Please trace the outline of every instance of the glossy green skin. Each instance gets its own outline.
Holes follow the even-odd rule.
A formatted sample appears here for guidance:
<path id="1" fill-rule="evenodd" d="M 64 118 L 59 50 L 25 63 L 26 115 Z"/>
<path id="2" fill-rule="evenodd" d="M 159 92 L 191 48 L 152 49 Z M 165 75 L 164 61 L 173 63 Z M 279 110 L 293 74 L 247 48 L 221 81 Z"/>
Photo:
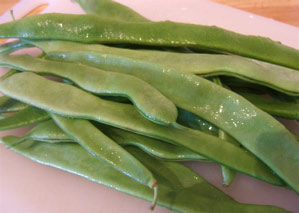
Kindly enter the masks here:
<path id="1" fill-rule="evenodd" d="M 0 113 L 14 112 L 17 111 L 22 110 L 28 107 L 28 105 L 24 103 L 18 101 L 5 96 L 1 96 L 3 97 L 0 97 Z"/>
<path id="2" fill-rule="evenodd" d="M 193 129 L 199 130 L 211 135 L 216 136 L 218 136 L 218 132 L 219 130 L 217 127 L 198 116 L 192 113 L 185 110 L 179 108 L 178 111 L 178 117 L 177 122 L 180 124 L 190 128 Z"/>
<path id="3" fill-rule="evenodd" d="M 255 212 L 262 212 L 281 213 L 287 211 L 277 207 L 271 206 L 254 205 L 238 203 L 215 187 L 211 185 L 197 174 L 188 168 L 176 162 L 164 162 L 151 157 L 131 147 L 127 149 L 146 166 L 153 172 L 159 183 L 158 205 L 162 206 L 174 211 L 181 212 L 190 212 L 194 213 L 205 212 Z M 108 186 L 125 193 L 151 202 L 153 194 L 152 190 L 145 186 L 133 180 L 127 176 L 116 170 L 109 164 L 94 157 L 78 144 L 74 143 L 59 143 L 53 144 L 29 140 L 16 146 L 11 147 L 11 144 L 15 143 L 19 138 L 13 136 L 9 136 L 1 139 L 1 143 L 10 148 L 14 151 L 40 163 L 67 171 L 83 177 L 100 184 Z"/>
<path id="4" fill-rule="evenodd" d="M 3 55 L 5 55 L 20 49 L 25 48 L 33 46 L 31 45 L 27 42 L 20 40 L 22 41 L 14 41 L 0 45 L 0 56 Z"/>
<path id="5" fill-rule="evenodd" d="M 276 185 L 283 185 L 284 183 L 277 177 L 272 172 L 269 168 L 249 152 L 245 152 L 244 150 L 229 143 L 224 143 L 216 137 L 208 135 L 199 131 L 188 129 L 178 129 L 173 127 L 160 125 L 154 123 L 146 119 L 138 113 L 134 107 L 130 105 L 103 100 L 89 93 L 83 91 L 73 86 L 48 80 L 33 73 L 26 72 L 16 74 L 0 82 L 0 91 L 6 95 L 16 99 L 54 113 L 73 118 L 81 118 L 94 120 L 105 124 L 110 125 L 151 137 L 188 148 L 192 151 L 219 163 L 249 175 Z M 238 161 L 233 160 L 238 158 Z"/>
<path id="6" fill-rule="evenodd" d="M 151 64 L 122 57 L 109 55 L 105 55 L 105 61 L 102 54 L 91 52 L 73 52 L 71 53 L 56 54 L 57 58 L 61 60 L 63 55 L 63 60 L 80 62 L 93 66 L 116 72 L 120 72 L 136 76 L 147 82 L 159 90 L 179 107 L 198 115 L 226 132 L 240 143 L 247 149 L 268 165 L 272 170 L 286 182 L 297 192 L 299 192 L 299 154 L 299 146 L 292 134 L 280 123 L 271 116 L 259 109 L 244 98 L 231 91 L 221 87 L 207 80 L 195 75 L 164 68 Z M 179 90 L 169 85 L 181 85 Z"/>
<path id="7" fill-rule="evenodd" d="M 50 119 L 48 113 L 35 107 L 29 106 L 17 112 L 0 120 L 0 131 L 17 128 L 34 124 L 43 121 Z"/>
<path id="8" fill-rule="evenodd" d="M 234 180 L 236 175 L 236 171 L 224 166 L 221 166 L 222 173 L 223 179 L 223 185 L 226 186 L 230 186 Z M 219 138 L 221 139 L 226 141 L 224 142 L 229 142 L 233 144 L 238 145 L 238 142 L 237 142 L 227 134 L 224 131 L 220 130 L 219 131 Z"/>
<path id="9" fill-rule="evenodd" d="M 291 69 L 259 61 L 238 56 L 229 55 L 211 54 L 180 53 L 150 50 L 136 50 L 117 48 L 96 44 L 89 45 L 65 41 L 28 41 L 29 43 L 42 49 L 48 53 L 53 52 L 61 52 L 84 51 L 98 52 L 104 54 L 118 55 L 136 60 L 140 60 L 152 63 L 164 67 L 204 76 L 213 76 L 224 75 L 233 76 L 247 81 L 266 86 L 290 95 L 299 95 L 299 74 L 298 70 Z"/>
<path id="10" fill-rule="evenodd" d="M 299 120 L 299 103 L 286 102 L 271 98 L 266 98 L 259 95 L 251 94 L 253 93 L 248 93 L 240 92 L 239 94 L 264 111 L 272 115 L 282 117 L 284 118 L 295 119 Z"/>
<path id="11" fill-rule="evenodd" d="M 51 115 L 52 118 L 59 127 L 65 132 L 75 141 L 78 143 L 94 156 L 99 159 L 105 161 L 119 171 L 127 175 L 137 181 L 145 185 L 152 187 L 152 186 L 157 183 L 151 172 L 145 167 L 134 157 L 115 142 L 108 137 L 93 125 L 87 120 L 67 118 L 58 115 L 52 114 Z"/>
<path id="12" fill-rule="evenodd" d="M 175 161 L 198 160 L 202 161 L 206 159 L 198 154 L 191 151 L 183 147 L 171 144 L 155 139 L 137 134 L 117 128 L 111 127 L 112 126 L 101 125 L 97 122 L 96 127 L 100 129 L 103 133 L 122 146 L 135 146 L 147 153 L 157 158 L 165 160 Z M 20 142 L 29 139 L 48 142 L 52 143 L 61 142 L 75 142 L 51 120 L 44 122 L 35 127 L 22 138 Z"/>
<path id="13" fill-rule="evenodd" d="M 143 22 L 148 22 L 149 20 L 137 13 L 133 10 L 119 3 L 109 0 L 74 0 L 78 3 L 79 3 L 82 8 L 86 13 L 91 14 L 97 15 L 105 17 L 112 18 L 116 19 L 120 21 Z"/>
<path id="14" fill-rule="evenodd" d="M 77 41 L 85 43 L 134 44 L 154 46 L 188 47 L 200 49 L 209 49 L 217 51 L 226 52 L 253 58 L 296 69 L 299 69 L 299 51 L 263 37 L 243 35 L 222 29 L 215 26 L 206 26 L 190 24 L 177 23 L 168 21 L 160 22 L 147 22 L 141 23 L 125 22 L 93 15 L 54 14 L 45 14 L 32 16 L 8 23 L 0 24 L 0 38 L 16 38 L 39 39 L 47 39 Z"/>
<path id="15" fill-rule="evenodd" d="M 7 67 L 23 71 L 29 71 L 41 74 L 58 76 L 70 80 L 82 88 L 90 92 L 100 95 L 111 95 L 128 97 L 145 117 L 154 122 L 165 125 L 171 125 L 176 122 L 177 116 L 177 110 L 175 105 L 157 90 L 147 83 L 133 76 L 119 73 L 113 73 L 83 65 L 74 64 L 72 63 L 51 61 L 43 59 L 32 57 L 28 55 L 8 55 L 0 57 L 0 66 Z"/>

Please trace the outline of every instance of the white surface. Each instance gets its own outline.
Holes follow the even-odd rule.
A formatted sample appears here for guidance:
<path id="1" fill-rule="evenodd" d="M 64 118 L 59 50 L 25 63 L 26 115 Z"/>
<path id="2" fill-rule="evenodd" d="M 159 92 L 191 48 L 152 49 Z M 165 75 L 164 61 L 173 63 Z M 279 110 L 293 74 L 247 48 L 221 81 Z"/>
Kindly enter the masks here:
<path id="1" fill-rule="evenodd" d="M 11 213 L 19 212 L 26 213 L 68 213 L 95 212 L 99 213 L 106 212 L 112 213 L 117 212 L 148 212 L 149 203 L 97 184 L 82 178 L 63 171 L 38 164 L 7 149 L 0 145 L 0 212 Z M 295 27 L 235 9 L 207 1 L 191 0 L 116 0 L 127 5 L 152 20 L 171 20 L 189 23 L 213 25 L 217 25 L 237 32 L 268 37 L 299 49 L 299 29 Z M 295 212 L 299 212 L 299 196 L 292 191 L 273 186 L 243 175 L 239 174 L 230 188 L 221 187 L 221 172 L 219 166 L 209 163 L 189 163 L 188 165 L 209 181 L 240 202 L 266 204 L 280 206 Z M 52 0 L 54 1 L 41 0 L 42 3 L 49 2 L 50 6 L 43 12 L 83 13 L 78 5 L 70 1 Z M 13 9 L 17 19 L 34 7 L 38 1 L 24 0 Z M 6 15 L 0 17 L 0 22 L 10 21 L 10 16 Z M 171 212 L 166 209 L 157 206 L 155 212 Z M 18 130 L 17 134 L 23 134 L 25 130 Z M 8 135 L 9 131 L 1 132 L 1 135 Z M 299 132 L 298 126 L 292 126 Z"/>

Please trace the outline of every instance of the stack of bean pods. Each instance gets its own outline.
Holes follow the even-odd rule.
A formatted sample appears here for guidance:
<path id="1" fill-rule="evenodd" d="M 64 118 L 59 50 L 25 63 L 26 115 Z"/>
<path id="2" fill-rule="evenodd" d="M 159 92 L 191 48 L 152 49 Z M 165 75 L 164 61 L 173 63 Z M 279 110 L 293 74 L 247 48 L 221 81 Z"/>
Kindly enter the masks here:
<path id="1" fill-rule="evenodd" d="M 294 120 L 299 120 L 299 51 L 262 37 L 246 36 L 215 27 L 167 22 L 151 22 L 128 8 L 109 0 L 76 0 L 89 15 L 43 14 L 0 25 L 0 38 L 17 38 L 21 39 L 0 46 L 0 66 L 12 69 L 1 77 L 0 90 L 5 96 L 0 97 L 0 129 L 4 130 L 37 124 L 23 137 L 8 136 L 1 138 L 1 143 L 13 150 L 36 161 L 74 173 L 124 192 L 179 212 L 287 212 L 279 207 L 242 204 L 237 202 L 210 184 L 198 175 L 177 161 L 212 161 L 222 165 L 223 183 L 229 187 L 237 171 L 275 185 L 292 188 L 295 192 L 299 193 L 299 147 L 298 136 L 292 133 L 272 116 L 276 116 Z M 44 52 L 38 58 L 27 55 L 8 55 L 14 50 L 35 46 Z"/>

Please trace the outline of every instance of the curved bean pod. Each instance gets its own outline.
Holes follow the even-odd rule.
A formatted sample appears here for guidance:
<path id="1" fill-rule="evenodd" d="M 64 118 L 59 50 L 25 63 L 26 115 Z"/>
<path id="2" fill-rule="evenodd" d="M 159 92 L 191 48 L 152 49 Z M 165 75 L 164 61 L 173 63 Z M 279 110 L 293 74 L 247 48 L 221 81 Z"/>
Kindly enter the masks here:
<path id="1" fill-rule="evenodd" d="M 252 205 L 242 204 L 237 202 L 206 181 L 197 174 L 188 168 L 176 162 L 168 162 L 160 161 L 145 154 L 135 149 L 130 148 L 129 151 L 152 171 L 159 182 L 159 194 L 157 204 L 175 211 L 182 212 L 198 212 L 215 211 L 213 212 L 225 211 L 229 212 L 231 211 L 248 213 L 253 212 L 261 213 L 266 212 L 279 213 L 283 213 L 288 211 L 272 206 Z M 94 157 L 79 145 L 75 143 L 53 144 L 45 143 L 36 141 L 28 140 L 21 144 L 11 147 L 11 144 L 15 143 L 19 138 L 12 136 L 1 138 L 0 142 L 14 151 L 31 159 L 40 163 L 64 170 L 83 177 L 98 183 L 108 186 L 125 193 L 148 201 L 152 200 L 153 192 L 149 188 L 133 180 L 115 169 L 105 162 L 101 161 Z M 176 196 L 168 196 L 173 193 Z M 199 201 L 201 205 L 198 205 Z"/>
<path id="2" fill-rule="evenodd" d="M 85 43 L 136 44 L 154 46 L 164 46 L 187 47 L 202 49 L 209 49 L 217 51 L 226 52 L 253 58 L 272 63 L 296 69 L 299 69 L 299 51 L 290 47 L 285 46 L 278 42 L 275 42 L 270 39 L 256 36 L 249 36 L 240 34 L 225 30 L 215 26 L 208 26 L 178 23 L 168 21 L 160 22 L 146 22 L 142 23 L 124 22 L 119 21 L 94 15 L 53 14 L 43 14 L 27 17 L 13 22 L 5 23 L 0 25 L 0 38 L 16 38 L 39 39 L 47 39 L 76 41 Z"/>
<path id="3" fill-rule="evenodd" d="M 151 172 L 145 167 L 136 159 L 130 154 L 126 151 L 120 146 L 104 134 L 87 120 L 76 119 L 66 118 L 55 114 L 51 114 L 52 118 L 59 127 L 70 136 L 73 140 L 77 142 L 89 152 L 94 156 L 99 159 L 105 161 L 119 171 L 127 175 L 137 181 L 152 188 L 156 185 L 156 181 Z"/>
<path id="4" fill-rule="evenodd" d="M 272 169 L 296 191 L 299 192 L 299 161 L 298 162 L 299 145 L 291 133 L 280 123 L 271 116 L 259 109 L 242 97 L 232 92 L 198 76 L 187 73 L 169 69 L 167 70 L 155 65 L 139 61 L 132 61 L 131 59 L 109 55 L 105 55 L 105 61 L 103 55 L 93 52 L 74 52 L 62 54 L 63 60 L 76 61 L 102 68 L 112 71 L 130 74 L 140 78 L 155 87 L 171 100 L 179 107 L 198 115 L 226 132 L 259 158 L 264 162 Z M 173 89 L 167 85 L 180 85 L 180 90 Z"/>
<path id="5" fill-rule="evenodd" d="M 29 106 L 11 115 L 1 119 L 0 122 L 0 131 L 4 130 L 13 129 L 37 123 L 43 121 L 47 120 L 50 118 L 47 112 L 46 112 L 35 107 Z"/>
<path id="6" fill-rule="evenodd" d="M 23 71 L 30 71 L 42 74 L 49 74 L 69 79 L 84 89 L 93 93 L 100 95 L 118 95 L 128 97 L 145 117 L 154 122 L 165 125 L 172 125 L 176 122 L 177 114 L 177 110 L 175 105 L 157 90 L 145 82 L 133 76 L 119 73 L 114 73 L 108 72 L 83 65 L 64 62 L 59 62 L 46 60 L 32 57 L 28 55 L 16 55 L 10 56 L 0 56 L 0 66 L 8 67 Z"/>
<path id="7" fill-rule="evenodd" d="M 253 153 L 270 167 L 296 191 L 299 191 L 299 161 L 297 161 L 299 148 L 295 138 L 286 128 L 272 117 L 259 109 L 242 97 L 230 91 L 193 74 L 185 73 L 174 70 L 166 70 L 158 66 L 151 64 L 138 61 L 131 63 L 131 59 L 109 55 L 103 55 L 93 52 L 74 52 L 70 53 L 62 53 L 63 60 L 72 61 L 78 61 L 89 65 L 106 69 L 112 71 L 130 74 L 140 78 L 149 83 L 160 91 L 171 100 L 179 107 L 198 115 L 206 120 L 222 129 L 233 137 L 247 149 Z M 181 85 L 180 90 L 173 90 L 169 85 Z M 165 81 L 169 82 L 166 86 Z"/>
<path id="8" fill-rule="evenodd" d="M 211 54 L 180 53 L 150 50 L 136 50 L 111 47 L 98 44 L 91 44 L 91 45 L 65 41 L 27 41 L 31 44 L 40 48 L 47 53 L 56 52 L 88 51 L 93 52 L 98 52 L 104 54 L 118 55 L 136 60 L 140 60 L 152 63 L 164 67 L 165 69 L 169 68 L 204 76 L 215 76 L 224 75 L 233 76 L 247 81 L 266 86 L 281 92 L 291 95 L 299 95 L 299 74 L 298 70 L 288 68 L 238 56 L 229 55 Z"/>
<path id="9" fill-rule="evenodd" d="M 271 170 L 253 155 L 249 152 L 245 152 L 244 150 L 229 143 L 225 143 L 216 137 L 197 131 L 189 129 L 178 129 L 168 126 L 159 125 L 149 121 L 142 116 L 130 105 L 103 100 L 99 98 L 70 85 L 65 84 L 48 80 L 33 73 L 26 72 L 14 75 L 0 82 L 0 91 L 10 97 L 25 102 L 54 113 L 69 117 L 89 119 L 124 129 L 171 143 L 183 146 L 203 156 L 241 172 L 276 185 L 283 185 L 284 183 L 277 177 L 273 174 Z M 233 160 L 238 158 L 238 161 Z"/>
<path id="10" fill-rule="evenodd" d="M 202 161 L 206 159 L 198 154 L 191 151 L 183 147 L 174 145 L 169 143 L 127 131 L 109 126 L 101 125 L 97 122 L 96 127 L 100 129 L 103 133 L 122 146 L 135 146 L 139 148 L 148 154 L 161 159 L 175 161 L 198 160 Z M 24 136 L 18 143 L 28 139 L 53 143 L 60 142 L 75 142 L 51 120 L 42 123 L 35 127 Z"/>

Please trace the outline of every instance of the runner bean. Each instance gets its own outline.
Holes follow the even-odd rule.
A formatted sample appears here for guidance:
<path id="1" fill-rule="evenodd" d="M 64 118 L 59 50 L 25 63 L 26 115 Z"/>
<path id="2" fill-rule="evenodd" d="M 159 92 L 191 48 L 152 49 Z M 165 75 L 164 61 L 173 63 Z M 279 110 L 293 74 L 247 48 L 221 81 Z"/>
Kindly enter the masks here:
<path id="1" fill-rule="evenodd" d="M 32 73 L 25 72 L 16 74 L 0 82 L 0 91 L 6 95 L 13 98 L 57 114 L 69 117 L 89 119 L 117 127 L 151 137 L 157 138 L 170 143 L 183 146 L 214 161 L 249 175 L 276 185 L 285 185 L 282 181 L 273 174 L 271 170 L 253 155 L 251 153 L 229 143 L 224 143 L 216 137 L 197 131 L 189 129 L 179 129 L 172 127 L 159 125 L 149 121 L 141 116 L 131 105 L 124 104 L 103 100 L 99 98 L 70 85 L 52 81 Z M 283 142 L 288 144 L 288 141 Z M 238 158 L 238 161 L 233 160 Z"/>
<path id="2" fill-rule="evenodd" d="M 82 15 L 50 13 L 26 17 L 24 19 L 2 24 L 0 26 L 0 38 L 16 38 L 60 40 L 66 40 L 86 43 L 133 44 L 154 46 L 189 47 L 197 49 L 208 49 L 240 55 L 296 69 L 299 69 L 299 50 L 283 45 L 270 39 L 256 36 L 243 35 L 214 26 L 207 26 L 190 24 L 178 23 L 168 21 L 156 22 L 145 22 L 141 23 L 125 22 L 94 15 Z"/>

